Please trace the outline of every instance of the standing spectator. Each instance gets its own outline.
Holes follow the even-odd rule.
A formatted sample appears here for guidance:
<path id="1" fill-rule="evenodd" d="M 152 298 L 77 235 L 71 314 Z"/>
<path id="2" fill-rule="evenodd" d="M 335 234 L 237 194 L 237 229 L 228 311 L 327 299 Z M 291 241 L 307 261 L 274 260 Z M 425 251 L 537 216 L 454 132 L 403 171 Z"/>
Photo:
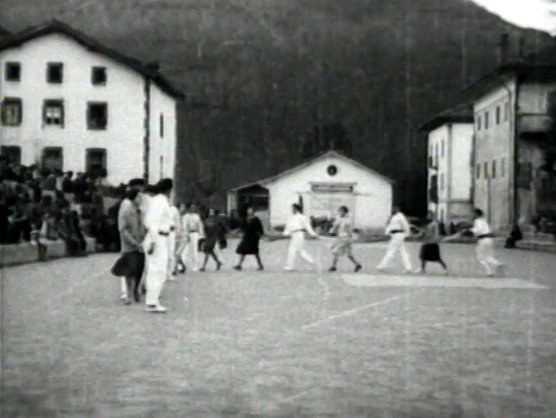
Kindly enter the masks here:
<path id="1" fill-rule="evenodd" d="M 186 242 L 186 244 L 183 250 L 182 257 L 183 261 L 187 264 L 188 257 L 188 253 L 191 252 L 191 266 L 193 271 L 198 271 L 199 267 L 199 242 L 202 237 L 204 237 L 203 223 L 200 216 L 196 204 L 190 204 L 186 213 L 182 218 L 182 229 Z"/>

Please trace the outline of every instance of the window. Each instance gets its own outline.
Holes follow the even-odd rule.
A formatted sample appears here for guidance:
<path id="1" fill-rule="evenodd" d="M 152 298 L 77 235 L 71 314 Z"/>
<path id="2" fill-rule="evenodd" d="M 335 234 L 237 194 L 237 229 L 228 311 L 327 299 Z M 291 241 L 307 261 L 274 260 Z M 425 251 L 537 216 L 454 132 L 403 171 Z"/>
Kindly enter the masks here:
<path id="1" fill-rule="evenodd" d="M 93 85 L 106 85 L 107 79 L 106 67 L 93 67 L 92 70 L 91 76 L 91 80 Z"/>
<path id="2" fill-rule="evenodd" d="M 439 143 L 435 144 L 435 166 L 438 166 L 439 153 L 439 149 L 438 144 Z"/>
<path id="3" fill-rule="evenodd" d="M 441 143 L 441 156 L 444 157 L 445 155 L 445 140 L 443 139 Z"/>
<path id="4" fill-rule="evenodd" d="M 2 155 L 8 161 L 16 165 L 22 164 L 21 163 L 21 148 L 18 146 L 1 146 L 0 149 L 0 155 Z"/>
<path id="5" fill-rule="evenodd" d="M 90 148 L 86 150 L 86 170 L 90 173 L 99 174 L 107 168 L 107 153 L 106 149 L 102 148 Z"/>
<path id="6" fill-rule="evenodd" d="M 88 129 L 95 130 L 102 130 L 106 129 L 108 120 L 108 112 L 107 103 L 100 103 L 88 103 L 87 116 L 87 121 Z"/>
<path id="7" fill-rule="evenodd" d="M 481 116 L 482 115 L 478 114 L 477 113 L 476 118 L 477 131 L 480 131 L 482 127 L 482 123 L 481 123 L 482 121 Z"/>
<path id="8" fill-rule="evenodd" d="M 501 120 L 501 110 L 500 106 L 497 106 L 496 109 L 496 124 L 500 124 Z"/>
<path id="9" fill-rule="evenodd" d="M 61 147 L 45 147 L 42 152 L 42 161 L 41 163 L 43 167 L 52 170 L 63 170 L 63 151 Z"/>
<path id="10" fill-rule="evenodd" d="M 505 158 L 502 158 L 500 164 L 500 171 L 501 177 L 505 177 Z"/>
<path id="11" fill-rule="evenodd" d="M 161 113 L 159 118 L 159 122 L 160 136 L 162 139 L 164 136 L 164 115 Z"/>
<path id="12" fill-rule="evenodd" d="M 48 63 L 47 68 L 47 82 L 50 83 L 54 83 L 58 84 L 63 82 L 63 64 L 61 63 Z"/>
<path id="13" fill-rule="evenodd" d="M 63 127 L 64 123 L 64 108 L 62 100 L 45 100 L 43 107 L 43 123 L 46 125 L 50 125 Z"/>
<path id="14" fill-rule="evenodd" d="M 5 98 L 2 103 L 1 116 L 2 124 L 5 126 L 17 126 L 21 125 L 22 119 L 22 103 L 21 99 L 17 98 Z"/>
<path id="15" fill-rule="evenodd" d="M 7 62 L 5 66 L 5 80 L 8 81 L 20 81 L 21 75 L 21 67 L 20 63 L 14 62 Z"/>
<path id="16" fill-rule="evenodd" d="M 481 171 L 481 166 L 480 164 L 476 164 L 476 179 L 480 179 Z"/>
<path id="17" fill-rule="evenodd" d="M 487 110 L 484 115 L 484 124 L 485 130 L 489 128 L 489 113 Z"/>
<path id="18" fill-rule="evenodd" d="M 484 167 L 483 174 L 484 172 L 483 176 L 486 180 L 487 179 L 489 178 L 488 169 L 488 162 L 484 162 Z"/>
<path id="19" fill-rule="evenodd" d="M 493 159 L 492 164 L 491 176 L 493 179 L 496 178 L 496 160 L 494 160 Z"/>
<path id="20" fill-rule="evenodd" d="M 509 102 L 505 102 L 504 107 L 504 121 L 508 121 L 509 117 L 509 108 L 510 110 Z"/>

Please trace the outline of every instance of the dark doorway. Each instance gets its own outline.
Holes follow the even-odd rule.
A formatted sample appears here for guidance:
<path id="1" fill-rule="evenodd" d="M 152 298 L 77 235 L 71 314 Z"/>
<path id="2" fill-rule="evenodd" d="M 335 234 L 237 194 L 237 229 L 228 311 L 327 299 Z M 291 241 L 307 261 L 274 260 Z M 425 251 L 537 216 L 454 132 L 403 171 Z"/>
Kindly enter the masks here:
<path id="1" fill-rule="evenodd" d="M 63 170 L 63 151 L 61 147 L 45 147 L 42 152 L 42 167 L 47 168 L 51 170 Z"/>
<path id="2" fill-rule="evenodd" d="M 2 146 L 0 149 L 0 154 L 6 158 L 7 160 L 16 165 L 20 165 L 21 163 L 21 148 L 18 146 Z"/>

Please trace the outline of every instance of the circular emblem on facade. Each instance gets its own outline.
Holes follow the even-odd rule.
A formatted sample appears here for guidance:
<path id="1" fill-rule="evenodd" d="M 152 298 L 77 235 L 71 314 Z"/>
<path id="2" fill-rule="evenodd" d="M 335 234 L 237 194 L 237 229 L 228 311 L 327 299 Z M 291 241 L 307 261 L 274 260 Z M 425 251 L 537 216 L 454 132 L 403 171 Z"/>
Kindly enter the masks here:
<path id="1" fill-rule="evenodd" d="M 333 176 L 337 174 L 338 170 L 336 166 L 335 165 L 331 165 L 327 167 L 327 173 L 331 176 Z"/>

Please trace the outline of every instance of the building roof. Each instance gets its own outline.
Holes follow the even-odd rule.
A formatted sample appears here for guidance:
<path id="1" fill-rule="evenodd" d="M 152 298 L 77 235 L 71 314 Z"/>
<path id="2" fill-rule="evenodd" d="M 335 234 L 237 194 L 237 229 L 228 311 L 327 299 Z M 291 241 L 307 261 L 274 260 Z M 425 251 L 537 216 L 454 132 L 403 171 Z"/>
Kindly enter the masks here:
<path id="1" fill-rule="evenodd" d="M 464 88 L 464 91 L 472 91 L 500 82 L 500 76 L 507 74 L 512 74 L 536 76 L 556 76 L 556 46 L 549 46 L 535 51 L 515 60 L 507 62 L 501 64 L 491 72 L 485 74 Z"/>
<path id="2" fill-rule="evenodd" d="M 247 183 L 229 190 L 230 192 L 239 191 L 239 190 L 255 186 L 264 186 L 274 182 L 295 172 L 305 168 L 313 164 L 330 157 L 336 158 L 353 165 L 373 175 L 381 178 L 391 184 L 394 184 L 393 180 L 360 163 L 341 154 L 335 151 L 329 151 L 317 157 L 299 165 L 270 177 L 258 181 Z"/>
<path id="3" fill-rule="evenodd" d="M 435 116 L 430 120 L 425 123 L 418 128 L 421 131 L 429 132 L 445 124 L 450 123 L 473 123 L 474 118 L 473 115 L 473 107 L 471 103 L 465 103 L 457 106 L 441 113 Z"/>
<path id="4" fill-rule="evenodd" d="M 114 49 L 108 47 L 82 32 L 58 20 L 52 20 L 40 26 L 29 28 L 12 36 L 0 41 L 0 51 L 20 46 L 26 42 L 39 37 L 56 33 L 65 35 L 71 38 L 89 50 L 106 56 L 132 69 L 146 77 L 149 77 L 158 87 L 171 96 L 175 98 L 183 98 L 184 96 L 178 89 L 173 86 L 171 82 L 152 66 L 125 55 Z"/>

